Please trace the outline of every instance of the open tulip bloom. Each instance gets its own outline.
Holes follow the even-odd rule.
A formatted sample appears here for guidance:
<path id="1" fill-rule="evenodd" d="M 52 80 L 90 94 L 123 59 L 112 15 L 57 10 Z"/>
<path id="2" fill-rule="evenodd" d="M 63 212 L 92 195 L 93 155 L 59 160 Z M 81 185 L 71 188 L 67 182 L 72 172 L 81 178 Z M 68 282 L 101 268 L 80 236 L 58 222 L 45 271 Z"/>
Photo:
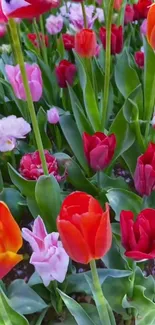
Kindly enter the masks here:
<path id="1" fill-rule="evenodd" d="M 0 325 L 62 324 L 71 325 L 155 325 L 155 74 L 155 0 L 64 0 L 0 0 L 0 281 Z"/>

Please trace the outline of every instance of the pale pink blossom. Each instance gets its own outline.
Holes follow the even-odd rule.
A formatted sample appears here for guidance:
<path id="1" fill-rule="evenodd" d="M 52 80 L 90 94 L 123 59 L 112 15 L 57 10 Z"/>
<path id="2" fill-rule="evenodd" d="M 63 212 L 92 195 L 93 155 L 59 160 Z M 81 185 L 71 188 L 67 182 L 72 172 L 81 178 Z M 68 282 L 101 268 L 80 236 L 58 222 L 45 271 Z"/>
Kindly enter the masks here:
<path id="1" fill-rule="evenodd" d="M 147 19 L 145 19 L 142 23 L 140 27 L 140 30 L 141 34 L 145 36 L 147 33 Z"/>
<path id="2" fill-rule="evenodd" d="M 34 265 L 35 269 L 42 279 L 45 286 L 49 285 L 51 281 L 55 280 L 61 283 L 64 281 L 67 272 L 69 261 L 69 257 L 62 246 L 62 242 L 58 240 L 59 236 L 59 232 L 53 232 L 48 235 L 44 224 L 42 219 L 39 215 L 34 222 L 33 229 L 31 232 L 29 229 L 25 228 L 22 229 L 23 238 L 28 241 L 32 248 L 33 252 L 30 261 L 31 264 Z"/>
<path id="3" fill-rule="evenodd" d="M 30 124 L 26 122 L 23 118 L 17 118 L 16 116 L 12 115 L 11 116 L 5 117 L 1 119 L 0 120 L 0 151 L 3 152 L 10 151 L 14 149 L 16 145 L 16 140 L 19 139 L 25 138 L 26 134 L 28 134 L 31 130 Z"/>
<path id="4" fill-rule="evenodd" d="M 78 31 L 79 31 L 84 28 L 84 22 L 82 10 L 81 5 L 80 3 L 73 3 L 71 7 L 70 6 L 69 18 L 70 22 L 70 26 L 73 30 Z M 97 14 L 95 12 L 95 7 L 92 5 L 88 6 L 85 6 L 85 10 L 86 14 L 88 28 L 91 29 L 93 26 L 94 22 L 97 18 Z"/>
<path id="5" fill-rule="evenodd" d="M 54 107 L 52 108 L 47 111 L 47 116 L 48 122 L 52 124 L 56 124 L 58 123 L 60 119 L 58 111 L 56 107 Z"/>
<path id="6" fill-rule="evenodd" d="M 59 33 L 59 31 L 60 33 L 63 27 L 63 19 L 61 15 L 56 16 L 52 15 L 50 15 L 46 20 L 46 28 L 49 34 L 54 35 Z"/>
<path id="7" fill-rule="evenodd" d="M 29 85 L 32 97 L 32 100 L 35 102 L 39 101 L 42 95 L 42 78 L 41 71 L 38 65 L 34 63 L 34 64 L 25 63 L 25 66 Z M 24 87 L 20 70 L 19 65 L 14 66 L 10 65 L 6 65 L 5 68 L 6 73 L 9 81 L 13 88 L 15 94 L 17 98 L 26 101 L 26 95 Z"/>

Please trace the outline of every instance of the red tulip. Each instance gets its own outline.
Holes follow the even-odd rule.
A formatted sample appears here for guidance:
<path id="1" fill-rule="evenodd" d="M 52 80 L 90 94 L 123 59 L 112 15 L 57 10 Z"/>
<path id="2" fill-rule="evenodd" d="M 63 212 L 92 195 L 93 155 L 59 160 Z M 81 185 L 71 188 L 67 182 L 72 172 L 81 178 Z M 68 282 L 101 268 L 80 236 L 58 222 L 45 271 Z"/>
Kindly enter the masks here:
<path id="1" fill-rule="evenodd" d="M 17 253 L 20 248 L 21 248 L 22 244 L 22 238 L 19 226 L 18 225 L 11 214 L 11 213 L 8 208 L 5 204 L 4 202 L 0 202 L 0 279 L 1 279 L 18 263 L 23 259 L 22 255 L 18 255 Z"/>
<path id="2" fill-rule="evenodd" d="M 135 187 L 138 193 L 143 196 L 144 195 L 149 196 L 154 189 L 155 191 L 155 145 L 154 143 L 150 143 L 145 153 L 138 157 L 136 168 L 134 175 L 134 179 Z"/>
<path id="3" fill-rule="evenodd" d="M 143 69 L 144 67 L 144 52 L 140 51 L 137 51 L 134 56 L 136 64 L 140 67 L 139 68 Z"/>
<path id="4" fill-rule="evenodd" d="M 34 46 L 38 48 L 40 47 L 40 45 L 37 35 L 34 33 L 31 33 L 27 34 L 27 36 L 28 38 Z M 42 35 L 44 34 L 40 33 L 39 36 L 42 41 L 44 40 L 46 47 L 48 47 L 48 36 L 46 35 Z"/>
<path id="5" fill-rule="evenodd" d="M 155 4 L 151 6 L 148 13 L 147 22 L 147 38 L 149 43 L 154 50 L 155 50 Z"/>
<path id="6" fill-rule="evenodd" d="M 118 11 L 121 9 L 122 4 L 123 0 L 114 0 L 114 9 Z"/>
<path id="7" fill-rule="evenodd" d="M 90 58 L 94 56 L 95 56 L 96 52 L 97 43 L 96 38 L 95 32 L 93 30 L 89 29 L 83 29 L 75 35 L 75 49 L 78 54 L 82 57 Z"/>
<path id="8" fill-rule="evenodd" d="M 56 74 L 56 76 L 59 87 L 64 88 L 68 87 L 67 86 L 67 82 L 70 86 L 71 85 L 73 84 L 77 69 L 76 68 L 75 64 L 73 64 L 70 62 L 66 60 L 62 60 L 56 68 L 55 70 Z"/>
<path id="9" fill-rule="evenodd" d="M 155 210 L 153 209 L 145 209 L 141 211 L 137 217 L 135 223 L 134 220 L 134 214 L 130 211 L 122 211 L 121 214 L 120 219 L 120 223 L 122 239 L 122 244 L 126 250 L 125 255 L 135 260 L 151 259 L 155 259 Z"/>
<path id="10" fill-rule="evenodd" d="M 5 0 L 1 0 L 1 4 L 2 10 L 5 16 L 9 18 L 33 18 L 38 16 L 52 9 L 53 8 L 57 8 L 59 5 L 59 0 L 37 0 L 37 2 L 36 4 L 36 0 L 27 0 L 17 1 Z"/>
<path id="11" fill-rule="evenodd" d="M 67 34 L 63 34 L 62 36 L 64 47 L 67 51 L 69 51 L 73 49 L 75 45 L 75 36 L 73 35 Z"/>
<path id="12" fill-rule="evenodd" d="M 92 135 L 90 135 L 85 132 L 83 134 L 83 138 L 84 152 L 87 160 L 92 169 L 96 171 L 102 170 L 109 165 L 113 157 L 116 146 L 116 138 L 114 134 L 112 134 L 108 136 L 101 132 L 97 132 Z"/>
<path id="13" fill-rule="evenodd" d="M 121 52 L 123 48 L 123 31 L 122 26 L 119 26 L 119 27 L 113 24 L 112 26 L 111 33 L 111 54 L 113 54 L 113 55 L 121 53 Z M 99 33 L 102 44 L 104 48 L 105 50 L 106 48 L 106 29 L 105 27 L 101 27 Z"/>
<path id="14" fill-rule="evenodd" d="M 134 13 L 134 20 L 138 20 L 147 18 L 148 11 L 150 6 L 151 6 L 152 2 L 152 0 L 139 0 L 138 3 L 133 5 Z"/>
<path id="15" fill-rule="evenodd" d="M 125 8 L 124 21 L 124 23 L 125 25 L 132 22 L 134 17 L 134 10 L 132 5 L 128 4 L 127 4 Z"/>
<path id="16" fill-rule="evenodd" d="M 58 229 L 63 245 L 63 246 L 70 258 L 77 262 L 84 264 L 88 263 L 93 259 L 98 259 L 105 255 L 111 246 L 112 234 L 110 223 L 109 212 L 109 207 L 106 203 L 106 211 L 104 212 L 98 201 L 91 196 L 83 192 L 74 192 L 66 197 L 63 203 L 61 208 L 60 213 L 57 219 L 57 225 Z"/>

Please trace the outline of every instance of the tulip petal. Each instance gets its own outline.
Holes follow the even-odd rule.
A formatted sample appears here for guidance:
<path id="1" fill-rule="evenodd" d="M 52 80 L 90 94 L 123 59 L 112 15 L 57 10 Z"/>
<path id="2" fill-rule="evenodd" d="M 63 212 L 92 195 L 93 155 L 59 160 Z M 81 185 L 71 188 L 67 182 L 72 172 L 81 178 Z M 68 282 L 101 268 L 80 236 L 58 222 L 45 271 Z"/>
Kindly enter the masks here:
<path id="1" fill-rule="evenodd" d="M 151 33 L 150 37 L 150 41 L 149 41 L 152 48 L 155 49 L 155 24 L 154 26 Z"/>
<path id="2" fill-rule="evenodd" d="M 144 253 L 139 251 L 127 251 L 126 253 L 125 251 L 125 256 L 126 256 L 133 259 L 138 261 L 147 259 L 154 259 L 155 257 L 155 251 L 151 251 L 153 252 L 146 254 L 148 253 Z"/>
<path id="3" fill-rule="evenodd" d="M 33 227 L 33 233 L 38 237 L 43 240 L 45 240 L 43 239 L 47 236 L 47 232 L 43 221 L 41 217 L 39 216 L 35 219 Z"/>
<path id="4" fill-rule="evenodd" d="M 87 212 L 88 210 L 89 203 L 91 196 L 85 193 L 85 192 L 76 191 L 67 196 L 63 202 L 60 212 L 60 219 L 71 219 L 72 215 L 75 214 L 81 214 Z"/>
<path id="5" fill-rule="evenodd" d="M 155 4 L 153 4 L 150 8 L 148 12 L 147 21 L 147 35 L 148 41 L 151 45 L 151 35 L 155 25 Z"/>
<path id="6" fill-rule="evenodd" d="M 110 205 L 106 204 L 106 210 L 103 214 L 96 234 L 95 245 L 95 258 L 97 259 L 102 257 L 107 253 L 111 246 L 112 242 L 112 231 L 110 221 L 109 210 L 109 206 Z"/>
<path id="7" fill-rule="evenodd" d="M 77 262 L 84 264 L 88 264 L 91 259 L 91 257 L 87 243 L 83 238 L 79 230 L 72 224 L 68 221 L 64 220 L 61 220 L 59 216 L 57 220 L 57 225 L 60 236 L 63 243 L 64 248 L 69 256 L 70 256 L 70 258 Z"/>
<path id="8" fill-rule="evenodd" d="M 0 239 L 4 246 L 4 250 L 7 251 L 17 252 L 21 247 L 22 245 L 22 238 L 20 229 L 18 225 L 14 219 L 9 209 L 5 203 L 0 201 Z"/>
<path id="9" fill-rule="evenodd" d="M 11 269 L 23 259 L 23 256 L 9 251 L 8 251 L 4 253 L 1 253 L 0 256 L 0 279 L 2 279 L 10 270 L 11 272 Z"/>
<path id="10" fill-rule="evenodd" d="M 129 211 L 123 211 L 125 210 L 121 211 L 120 218 L 121 235 L 122 237 L 122 244 L 126 249 L 130 249 L 130 247 L 131 245 L 135 247 L 136 246 L 136 242 L 134 237 L 133 228 L 134 223 L 133 218 L 134 220 L 134 216 L 133 212 Z M 131 240 L 131 233 L 129 233 L 132 232 L 132 243 Z M 130 230 L 130 232 L 128 231 Z"/>

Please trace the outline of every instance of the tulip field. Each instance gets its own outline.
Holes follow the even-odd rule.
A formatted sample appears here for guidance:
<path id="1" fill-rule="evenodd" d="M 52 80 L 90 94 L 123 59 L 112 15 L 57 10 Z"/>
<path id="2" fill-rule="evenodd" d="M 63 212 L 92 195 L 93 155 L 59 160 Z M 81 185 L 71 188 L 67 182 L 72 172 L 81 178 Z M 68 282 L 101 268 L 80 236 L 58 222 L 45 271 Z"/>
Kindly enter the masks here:
<path id="1" fill-rule="evenodd" d="M 150 0 L 0 0 L 0 325 L 155 325 L 155 1 Z"/>

